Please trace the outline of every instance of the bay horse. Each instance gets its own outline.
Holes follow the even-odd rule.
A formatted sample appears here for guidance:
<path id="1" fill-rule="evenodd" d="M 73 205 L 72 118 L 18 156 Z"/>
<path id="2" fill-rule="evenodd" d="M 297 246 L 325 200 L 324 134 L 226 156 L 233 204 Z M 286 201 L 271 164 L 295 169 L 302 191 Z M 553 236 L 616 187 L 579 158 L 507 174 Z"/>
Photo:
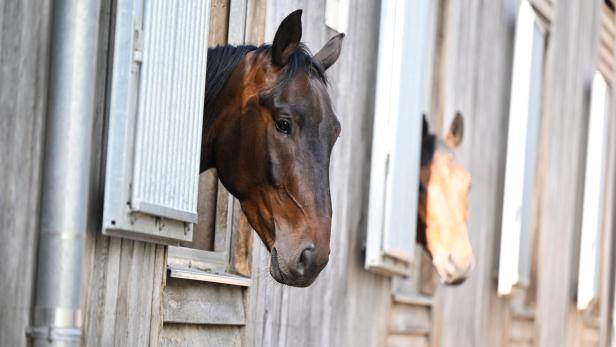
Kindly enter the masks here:
<path id="1" fill-rule="evenodd" d="M 329 168 L 331 151 L 341 131 L 341 126 L 332 107 L 325 71 L 336 62 L 340 54 L 344 33 L 331 38 L 315 56 L 300 42 L 302 34 L 301 9 L 289 14 L 281 23 L 271 45 L 220 46 L 208 50 L 205 103 L 200 171 L 215 168 L 222 183 L 228 191 L 238 199 L 247 218 L 271 254 L 270 273 L 275 280 L 283 284 L 301 287 L 310 286 L 329 260 L 332 211 L 329 182 Z"/>
<path id="2" fill-rule="evenodd" d="M 454 151 L 461 143 L 463 136 L 463 116 L 458 112 L 455 116 L 445 137 L 441 138 L 434 134 L 429 132 L 429 127 L 424 115 L 423 119 L 419 192 L 417 243 L 422 244 L 431 257 L 435 268 L 442 282 L 447 285 L 456 285 L 464 282 L 472 270 L 474 259 L 472 247 L 469 240 L 467 227 L 468 211 L 467 201 L 471 185 L 471 175 L 456 160 Z"/>

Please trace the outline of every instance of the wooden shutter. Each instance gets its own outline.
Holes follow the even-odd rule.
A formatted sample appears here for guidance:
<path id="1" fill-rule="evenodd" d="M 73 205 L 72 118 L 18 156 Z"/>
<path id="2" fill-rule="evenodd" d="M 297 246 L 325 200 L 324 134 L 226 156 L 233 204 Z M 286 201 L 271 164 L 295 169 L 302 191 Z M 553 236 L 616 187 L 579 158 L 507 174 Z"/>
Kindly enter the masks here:
<path id="1" fill-rule="evenodd" d="M 116 6 L 108 126 L 103 227 L 103 234 L 168 243 L 192 238 L 192 228 L 197 219 L 198 177 L 206 67 L 209 12 L 209 0 L 118 0 Z"/>

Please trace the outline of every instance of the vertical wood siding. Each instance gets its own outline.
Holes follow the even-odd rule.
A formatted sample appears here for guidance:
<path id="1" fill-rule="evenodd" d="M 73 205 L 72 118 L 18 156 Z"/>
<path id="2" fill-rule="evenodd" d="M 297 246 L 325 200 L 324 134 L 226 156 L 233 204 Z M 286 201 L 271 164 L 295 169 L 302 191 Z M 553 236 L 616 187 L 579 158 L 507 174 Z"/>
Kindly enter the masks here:
<path id="1" fill-rule="evenodd" d="M 363 247 L 366 221 L 380 5 L 378 1 L 358 0 L 350 8 L 349 27 L 340 59 L 329 71 L 333 102 L 344 129 L 334 150 L 331 167 L 334 216 L 331 261 L 312 287 L 301 289 L 282 286 L 271 280 L 268 269 L 269 255 L 258 238 L 253 237 L 253 286 L 247 291 L 206 284 L 172 283 L 164 297 L 166 246 L 100 236 L 101 171 L 109 29 L 111 1 L 102 1 L 97 116 L 93 134 L 95 146 L 93 159 L 89 233 L 86 242 L 86 275 L 83 293 L 83 346 L 384 346 L 534 346 L 582 346 L 605 345 L 610 334 L 606 316 L 612 304 L 613 255 L 602 261 L 608 282 L 602 286 L 601 325 L 574 310 L 583 167 L 590 81 L 598 63 L 599 31 L 601 20 L 601 0 L 542 1 L 552 7 L 542 112 L 542 161 L 537 254 L 535 314 L 521 314 L 511 309 L 510 299 L 497 297 L 495 275 L 498 253 L 513 38 L 518 0 L 472 1 L 443 0 L 443 21 L 435 104 L 437 128 L 446 127 L 457 109 L 465 115 L 465 137 L 458 157 L 474 176 L 470 202 L 469 230 L 476 258 L 476 268 L 466 284 L 452 289 L 438 286 L 434 307 L 392 302 L 391 279 L 364 271 Z M 42 139 L 44 125 L 49 44 L 50 2 L 0 0 L 0 178 L 0 254 L 6 255 L 0 273 L 0 346 L 25 346 L 34 279 Z M 324 25 L 325 0 L 268 0 L 265 26 L 254 22 L 256 17 L 247 17 L 248 39 L 257 43 L 263 32 L 270 43 L 279 21 L 296 8 L 303 8 L 304 39 L 315 52 L 335 33 Z M 232 318 L 203 315 L 198 324 L 163 323 L 163 311 L 177 308 L 169 301 L 184 298 L 196 301 L 209 292 L 232 301 L 234 324 L 226 324 Z M 613 176 L 608 190 L 611 195 L 610 211 L 614 208 L 615 183 Z M 248 3 L 262 13 L 265 0 L 256 0 Z M 606 221 L 606 234 L 614 231 L 614 216 Z M 612 135 L 616 133 L 615 106 L 611 108 Z M 224 0 L 211 2 L 222 6 L 217 13 L 227 13 Z M 184 311 L 175 311 L 175 320 L 183 320 Z M 609 153 L 613 156 L 616 145 L 613 136 Z"/>
<path id="2" fill-rule="evenodd" d="M 50 39 L 51 2 L 0 0 L 0 252 L 2 259 L 0 270 L 0 346 L 26 346 L 25 332 L 29 322 L 34 284 L 36 244 L 38 231 L 40 186 L 42 163 L 42 150 L 46 108 Z"/>
<path id="3" fill-rule="evenodd" d="M 541 204 L 542 216 L 540 225 L 536 325 L 538 346 L 577 346 L 592 341 L 587 338 L 581 314 L 575 310 L 574 301 L 579 248 L 579 233 L 581 220 L 582 186 L 587 125 L 591 81 L 596 68 L 602 0 L 559 1 L 555 3 L 554 18 L 551 29 L 551 41 L 547 51 L 546 72 L 546 84 L 544 92 L 544 111 L 542 129 L 544 171 L 543 198 Z"/>
<path id="4" fill-rule="evenodd" d="M 501 346 L 505 344 L 505 334 L 508 324 L 508 300 L 497 297 L 495 275 L 498 262 L 498 251 L 504 177 L 506 145 L 514 34 L 518 0 L 471 2 L 445 0 L 444 60 L 445 68 L 440 73 L 443 109 L 442 119 L 443 131 L 448 127 L 455 112 L 460 110 L 465 118 L 465 133 L 458 155 L 462 164 L 469 169 L 473 180 L 473 187 L 469 197 L 469 234 L 475 255 L 475 268 L 469 279 L 459 287 L 438 287 L 434 311 L 432 346 Z"/>
<path id="5" fill-rule="evenodd" d="M 347 35 L 344 41 L 340 60 L 327 72 L 332 84 L 330 90 L 336 112 L 342 123 L 342 134 L 333 151 L 331 167 L 331 186 L 334 213 L 331 246 L 332 250 L 329 264 L 310 288 L 282 287 L 271 279 L 268 270 L 269 255 L 257 237 L 253 249 L 253 285 L 250 289 L 247 334 L 248 346 L 381 346 L 385 343 L 391 294 L 391 279 L 364 271 L 363 236 L 365 232 L 373 117 L 380 2 L 371 0 L 352 1 Z M 293 1 L 269 0 L 267 9 L 266 41 L 271 41 L 278 24 L 291 11 L 302 7 L 303 39 L 314 52 L 321 48 L 336 33 L 325 26 L 325 0 L 297 0 Z"/>
<path id="6" fill-rule="evenodd" d="M 509 298 L 500 298 L 495 295 L 495 269 L 498 253 L 498 224 L 502 200 L 502 169 L 504 162 L 508 97 L 515 17 L 518 1 L 475 2 L 471 4 L 448 0 L 444 2 L 448 5 L 446 56 L 448 66 L 446 73 L 445 118 L 460 108 L 468 121 L 461 156 L 473 176 L 473 188 L 470 199 L 469 227 L 477 266 L 469 281 L 459 288 L 439 288 L 436 309 L 433 346 L 497 346 L 501 345 L 582 346 L 598 344 L 598 326 L 576 310 L 574 304 L 579 234 L 581 186 L 590 83 L 597 62 L 598 32 L 601 19 L 601 1 L 533 1 L 539 10 L 549 10 L 550 29 L 542 103 L 542 130 L 541 182 L 538 186 L 539 215 L 536 283 L 531 290 L 537 292 L 531 303 L 537 314 L 520 313 L 513 309 Z"/>

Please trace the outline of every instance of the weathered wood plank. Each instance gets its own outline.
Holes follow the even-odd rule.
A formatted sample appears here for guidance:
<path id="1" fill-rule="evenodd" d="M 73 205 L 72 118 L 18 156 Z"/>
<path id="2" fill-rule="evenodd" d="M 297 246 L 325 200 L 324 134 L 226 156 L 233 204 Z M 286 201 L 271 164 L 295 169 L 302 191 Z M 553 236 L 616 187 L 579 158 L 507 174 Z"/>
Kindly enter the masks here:
<path id="1" fill-rule="evenodd" d="M 390 334 L 402 334 L 425 335 L 429 335 L 431 328 L 431 315 L 429 307 L 404 304 L 393 304 L 390 314 L 389 330 Z"/>
<path id="2" fill-rule="evenodd" d="M 532 343 L 524 342 L 513 342 L 507 346 L 512 347 L 533 347 L 534 345 Z"/>
<path id="3" fill-rule="evenodd" d="M 0 253 L 4 257 L 0 273 L 0 346 L 26 346 L 25 330 L 29 323 L 34 288 L 36 244 L 38 231 L 40 186 L 42 171 L 42 149 L 46 109 L 51 19 L 51 2 L 27 1 L 0 1 L 0 192 Z"/>
<path id="4" fill-rule="evenodd" d="M 517 319 L 513 319 L 511 323 L 509 334 L 509 338 L 512 343 L 532 343 L 534 335 L 534 322 L 531 320 Z"/>
<path id="5" fill-rule="evenodd" d="M 212 0 L 210 8 L 210 20 L 209 25 L 210 27 L 208 39 L 208 44 L 210 47 L 214 47 L 218 45 L 222 45 L 227 43 L 227 36 L 229 20 L 228 16 L 229 14 L 229 0 Z"/>
<path id="6" fill-rule="evenodd" d="M 164 289 L 162 298 L 163 316 L 163 322 L 194 324 L 235 325 L 243 325 L 246 321 L 246 316 L 243 297 L 243 287 L 234 286 L 187 280 L 169 279 Z"/>
<path id="7" fill-rule="evenodd" d="M 430 346 L 429 339 L 426 337 L 421 336 L 403 335 L 391 335 L 387 337 L 386 347 L 408 347 L 410 346 L 415 347 L 426 347 Z"/>
<path id="8" fill-rule="evenodd" d="M 215 171 L 209 170 L 199 175 L 198 210 L 198 223 L 194 226 L 193 239 L 191 242 L 180 242 L 181 247 L 188 247 L 208 251 L 214 250 L 214 230 L 216 218 L 216 208 L 218 185 L 218 179 Z"/>
<path id="9" fill-rule="evenodd" d="M 159 347 L 219 347 L 223 346 L 228 347 L 235 347 L 246 346 L 243 342 L 241 329 L 239 327 L 223 326 L 202 326 L 173 324 L 165 324 L 161 332 Z"/>
<path id="10" fill-rule="evenodd" d="M 159 346 L 159 336 L 163 326 L 161 301 L 162 293 L 162 287 L 163 289 L 166 273 L 166 260 L 167 256 L 166 251 L 166 247 L 158 245 L 154 249 L 155 255 L 153 266 L 154 274 L 152 279 L 151 286 L 152 290 L 150 296 L 151 303 L 149 333 L 149 342 L 150 346 Z"/>
<path id="11" fill-rule="evenodd" d="M 549 44 L 546 55 L 545 85 L 543 99 L 543 121 L 541 130 L 542 152 L 541 160 L 545 161 L 545 175 L 541 205 L 542 215 L 540 224 L 536 323 L 538 335 L 535 342 L 539 346 L 573 346 L 578 341 L 582 323 L 573 301 L 578 266 L 577 257 L 579 249 L 579 232 L 581 220 L 582 186 L 589 100 L 589 88 L 596 66 L 602 1 L 572 1 L 555 1 L 555 19 L 552 24 Z M 556 249 L 559 257 L 553 256 Z"/>

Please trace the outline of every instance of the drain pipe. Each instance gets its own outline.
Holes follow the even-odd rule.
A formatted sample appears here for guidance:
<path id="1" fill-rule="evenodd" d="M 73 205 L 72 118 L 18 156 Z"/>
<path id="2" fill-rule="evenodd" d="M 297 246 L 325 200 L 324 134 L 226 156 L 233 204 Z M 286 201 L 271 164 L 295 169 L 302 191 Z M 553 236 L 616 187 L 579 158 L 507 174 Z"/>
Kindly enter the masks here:
<path id="1" fill-rule="evenodd" d="M 27 331 L 33 346 L 79 346 L 81 333 L 80 298 L 87 217 L 92 133 L 93 129 L 97 47 L 100 0 L 54 0 L 53 7 L 51 53 L 44 158 L 37 274 L 33 324 Z"/>

